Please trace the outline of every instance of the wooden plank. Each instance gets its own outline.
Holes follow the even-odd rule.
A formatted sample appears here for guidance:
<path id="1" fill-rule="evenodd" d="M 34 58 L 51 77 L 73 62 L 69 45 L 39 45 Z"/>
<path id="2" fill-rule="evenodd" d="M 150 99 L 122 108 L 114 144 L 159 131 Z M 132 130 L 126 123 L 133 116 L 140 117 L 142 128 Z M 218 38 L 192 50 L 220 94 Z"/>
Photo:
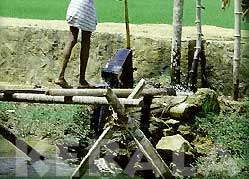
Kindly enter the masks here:
<path id="1" fill-rule="evenodd" d="M 76 168 L 71 177 L 73 179 L 78 179 L 82 177 L 86 172 L 90 165 L 93 164 L 94 160 L 99 153 L 97 153 L 101 151 L 97 150 L 103 145 L 103 142 L 106 142 L 102 139 L 109 139 L 112 135 L 114 131 L 113 130 L 111 127 L 107 127 L 100 136 L 88 152 L 86 156 L 83 159 L 77 168 Z"/>
<path id="2" fill-rule="evenodd" d="M 107 93 L 107 89 L 50 89 L 46 91 L 46 94 L 52 96 L 98 96 L 103 96 Z M 146 89 L 142 90 L 141 95 L 142 96 L 146 95 L 159 96 L 166 95 L 175 96 L 176 94 L 175 90 L 171 88 L 149 88 L 151 89 Z M 133 89 L 112 89 L 112 90 L 117 96 L 122 98 L 126 98 L 132 93 Z"/>
<path id="3" fill-rule="evenodd" d="M 128 99 L 137 99 L 141 94 L 141 93 L 143 90 L 146 84 L 144 79 L 141 79 L 132 92 L 128 97 Z"/>
<path id="4" fill-rule="evenodd" d="M 112 107 L 115 112 L 117 113 L 118 117 L 118 122 L 116 123 L 126 125 L 128 121 L 128 118 L 125 113 L 126 112 L 124 107 L 118 99 L 117 97 L 110 88 L 107 91 L 106 98 L 109 103 Z"/>
<path id="5" fill-rule="evenodd" d="M 174 178 L 172 173 L 165 162 L 163 160 L 160 156 L 156 149 L 155 149 L 151 143 L 143 133 L 134 123 L 134 119 L 130 119 L 128 131 L 135 141 L 137 145 L 141 151 L 145 156 L 148 161 L 149 162 L 151 163 L 153 167 L 155 172 L 160 175 L 163 179 L 169 179 Z"/>
<path id="6" fill-rule="evenodd" d="M 173 178 L 173 176 L 171 172 L 166 164 L 160 156 L 156 150 L 144 134 L 141 130 L 137 127 L 134 119 L 131 118 L 127 121 L 129 121 L 128 127 L 128 131 L 135 141 L 137 145 L 141 151 L 152 165 L 154 167 L 154 171 L 163 178 Z M 145 86 L 145 82 L 144 80 L 140 80 L 140 81 L 132 93 L 128 98 L 133 99 L 137 98 L 138 97 Z"/>
<path id="7" fill-rule="evenodd" d="M 11 95 L 7 95 L 2 93 L 0 93 L 0 101 L 17 102 L 26 102 L 37 103 L 56 104 L 89 104 L 104 105 L 108 105 L 108 101 L 107 100 L 105 97 L 99 97 L 81 96 L 75 96 L 68 100 L 62 96 L 48 96 L 44 94 L 30 94 L 16 93 Z M 121 104 L 129 106 L 140 106 L 142 103 L 142 99 L 131 99 L 121 98 L 119 99 L 121 103 Z"/>

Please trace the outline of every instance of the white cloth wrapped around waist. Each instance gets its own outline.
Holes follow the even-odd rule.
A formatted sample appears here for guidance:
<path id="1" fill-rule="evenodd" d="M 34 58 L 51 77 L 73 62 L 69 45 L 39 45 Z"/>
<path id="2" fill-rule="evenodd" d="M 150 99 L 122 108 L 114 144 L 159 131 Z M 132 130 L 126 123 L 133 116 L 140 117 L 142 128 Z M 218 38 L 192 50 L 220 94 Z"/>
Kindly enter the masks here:
<path id="1" fill-rule="evenodd" d="M 93 0 L 71 0 L 71 1 L 68 7 L 67 12 L 66 19 L 69 25 L 72 26 L 73 26 L 85 31 L 89 31 L 92 32 L 96 30 L 97 21 L 96 14 L 96 13 Z"/>

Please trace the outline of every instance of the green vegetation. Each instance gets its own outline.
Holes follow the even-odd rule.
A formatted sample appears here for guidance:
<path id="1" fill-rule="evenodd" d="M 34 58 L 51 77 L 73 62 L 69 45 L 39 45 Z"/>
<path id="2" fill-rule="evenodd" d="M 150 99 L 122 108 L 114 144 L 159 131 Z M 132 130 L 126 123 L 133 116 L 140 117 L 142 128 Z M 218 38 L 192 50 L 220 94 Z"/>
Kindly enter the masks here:
<path id="1" fill-rule="evenodd" d="M 69 2 L 68 0 L 8 0 L 1 0 L 0 5 L 0 16 L 11 17 L 25 18 L 38 19 L 57 19 L 64 20 L 66 12 L 67 6 Z M 154 24 L 159 23 L 172 24 L 172 12 L 173 6 L 172 1 L 158 0 L 137 0 L 135 1 L 129 1 L 130 22 L 136 24 L 152 23 Z M 220 2 L 216 0 L 206 0 L 208 1 L 203 1 L 203 5 L 207 8 L 203 12 L 203 24 L 212 25 L 230 28 L 233 28 L 234 19 L 233 16 L 233 2 L 227 10 L 222 10 L 220 6 Z M 122 0 L 97 0 L 95 1 L 97 12 L 99 22 L 123 22 L 123 4 L 124 4 Z M 184 25 L 189 26 L 193 26 L 195 19 L 195 1 L 186 1 L 184 9 Z M 243 27 L 249 29 L 249 25 L 243 24 Z"/>
<path id="2" fill-rule="evenodd" d="M 36 137 L 40 139 L 47 139 L 52 142 L 56 142 L 63 141 L 66 135 L 72 135 L 79 138 L 84 139 L 88 138 L 90 123 L 89 114 L 85 107 L 78 105 L 48 105 L 43 104 L 7 103 L 2 102 L 0 105 L 0 122 L 6 126 L 10 128 L 20 137 L 25 138 L 31 136 Z"/>
<path id="3" fill-rule="evenodd" d="M 197 174 L 203 178 L 213 179 L 226 178 L 248 178 L 249 166 L 249 112 L 249 101 L 239 102 L 233 102 L 225 100 L 220 100 L 221 107 L 221 111 L 219 115 L 215 114 L 210 114 L 197 118 L 196 125 L 197 134 L 213 141 L 213 146 L 205 156 L 198 158 L 197 165 Z M 79 105 L 51 105 L 37 104 L 15 103 L 8 103 L 0 102 L 0 122 L 9 128 L 22 138 L 36 137 L 40 139 L 46 139 L 52 143 L 56 143 L 65 141 L 65 137 L 69 136 L 84 140 L 86 142 L 90 133 L 89 132 L 89 112 L 86 107 Z"/>
<path id="4" fill-rule="evenodd" d="M 249 171 L 249 130 L 249 102 L 245 101 L 244 103 L 231 104 L 223 106 L 220 116 L 212 114 L 197 119 L 197 128 L 198 132 L 202 134 L 211 138 L 214 143 L 214 147 L 210 153 L 206 156 L 199 158 L 197 165 L 199 173 L 207 178 L 249 178 L 248 170 Z"/>

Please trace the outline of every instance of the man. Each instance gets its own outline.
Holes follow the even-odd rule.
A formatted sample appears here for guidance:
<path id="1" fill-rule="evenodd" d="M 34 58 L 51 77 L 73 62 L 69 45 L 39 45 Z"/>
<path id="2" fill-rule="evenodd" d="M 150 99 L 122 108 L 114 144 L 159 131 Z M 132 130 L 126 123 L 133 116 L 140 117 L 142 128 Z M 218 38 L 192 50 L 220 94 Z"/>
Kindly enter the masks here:
<path id="1" fill-rule="evenodd" d="M 70 28 L 68 40 L 66 43 L 63 54 L 64 58 L 59 76 L 55 83 L 63 88 L 72 88 L 67 82 L 64 75 L 68 63 L 70 58 L 71 54 L 73 48 L 77 42 L 79 31 L 81 31 L 81 35 L 82 37 L 81 41 L 80 60 L 80 67 L 79 88 L 88 88 L 93 86 L 88 83 L 85 78 L 86 69 L 88 61 L 89 56 L 90 44 L 90 40 L 92 32 L 96 30 L 97 21 L 96 17 L 96 13 L 93 0 L 71 0 L 71 1 L 68 7 L 66 18 L 69 25 L 69 30 Z"/>

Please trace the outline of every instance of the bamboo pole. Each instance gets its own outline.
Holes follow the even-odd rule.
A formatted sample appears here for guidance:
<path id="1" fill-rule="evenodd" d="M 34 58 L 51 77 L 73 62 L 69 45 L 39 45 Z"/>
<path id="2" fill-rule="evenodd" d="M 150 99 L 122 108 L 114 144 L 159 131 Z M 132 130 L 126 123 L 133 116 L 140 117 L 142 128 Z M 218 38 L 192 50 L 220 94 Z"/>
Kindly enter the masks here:
<path id="1" fill-rule="evenodd" d="M 55 96 L 103 96 L 107 93 L 107 89 L 50 89 L 46 91 L 47 96 L 48 95 Z M 161 88 L 159 89 L 153 88 L 149 89 L 143 89 L 142 93 L 141 91 L 141 96 L 148 95 L 156 96 L 160 95 L 164 95 L 175 96 L 176 94 L 175 90 L 172 88 Z M 133 89 L 112 89 L 113 92 L 119 97 L 125 98 L 129 96 L 132 93 Z"/>
<path id="2" fill-rule="evenodd" d="M 128 97 L 128 99 L 137 99 L 141 94 L 141 93 L 143 90 L 146 84 L 145 80 L 143 79 L 141 79 L 132 92 Z"/>
<path id="3" fill-rule="evenodd" d="M 130 118 L 128 121 L 128 130 L 130 134 L 133 138 L 135 142 L 141 151 L 146 157 L 147 159 L 152 165 L 157 173 L 156 172 L 156 176 L 157 174 L 161 176 L 161 178 L 173 178 L 173 176 L 171 172 L 160 156 L 154 148 L 150 141 L 147 138 L 143 131 L 139 129 L 136 125 L 136 124 L 135 120 Z M 132 93 L 128 98 L 136 99 L 137 98 L 140 96 L 142 91 L 145 86 L 145 80 L 142 79 L 137 85 Z"/>
<path id="4" fill-rule="evenodd" d="M 107 91 L 106 98 L 108 102 L 115 112 L 117 113 L 119 121 L 124 125 L 127 125 L 128 121 L 128 118 L 126 114 L 125 114 L 126 112 L 124 106 L 120 101 L 121 100 L 117 100 L 117 97 L 110 88 Z"/>
<path id="5" fill-rule="evenodd" d="M 0 101 L 17 102 L 29 102 L 33 103 L 60 104 L 91 104 L 104 105 L 108 105 L 108 102 L 105 97 L 99 97 L 81 96 L 77 96 L 69 97 L 71 96 L 66 97 L 60 96 L 48 96 L 44 94 L 29 94 L 17 93 L 10 95 L 6 95 L 2 93 L 2 95 L 0 92 Z M 120 102 L 124 105 L 131 106 L 138 106 L 142 104 L 142 99 L 133 99 L 119 98 Z"/>
<path id="6" fill-rule="evenodd" d="M 238 100 L 239 88 L 239 82 L 240 64 L 240 60 L 241 50 L 240 52 L 241 46 L 240 44 L 241 40 L 241 19 L 242 11 L 241 4 L 241 0 L 234 0 L 234 14 L 235 18 L 234 27 L 234 49 L 233 66 L 233 77 L 234 93 L 233 98 L 234 100 Z"/>
<path id="7" fill-rule="evenodd" d="M 197 77 L 198 65 L 200 57 L 201 52 L 202 36 L 201 16 L 201 11 L 203 7 L 202 8 L 201 0 L 196 0 L 196 22 L 195 20 L 196 28 L 196 35 L 197 33 L 196 44 L 195 51 L 193 60 L 192 65 L 191 72 L 190 70 L 191 81 L 190 86 L 191 84 L 191 89 L 194 91 L 196 91 Z"/>
<path id="8" fill-rule="evenodd" d="M 130 35 L 129 20 L 128 5 L 128 0 L 123 1 L 125 2 L 125 18 L 126 32 L 126 48 L 129 49 L 131 48 L 130 39 Z"/>
<path id="9" fill-rule="evenodd" d="M 35 89 L 0 89 L 0 93 L 3 93 L 9 95 L 16 93 L 25 93 L 40 94 L 45 94 L 47 90 L 48 89 L 42 89 L 39 88 Z"/>
<path id="10" fill-rule="evenodd" d="M 96 159 L 100 152 L 100 147 L 107 141 L 104 141 L 104 139 L 108 139 L 113 136 L 111 135 L 115 132 L 114 131 L 109 125 L 103 132 L 91 148 L 78 166 L 74 171 L 71 177 L 69 178 L 74 179 L 80 179 L 85 173 L 89 167 L 94 161 Z"/>
<path id="11" fill-rule="evenodd" d="M 180 75 L 181 67 L 180 69 L 181 53 L 181 46 L 182 30 L 182 26 L 183 8 L 184 0 L 174 0 L 173 19 L 173 35 L 172 40 L 171 59 L 171 85 L 180 84 Z"/>

